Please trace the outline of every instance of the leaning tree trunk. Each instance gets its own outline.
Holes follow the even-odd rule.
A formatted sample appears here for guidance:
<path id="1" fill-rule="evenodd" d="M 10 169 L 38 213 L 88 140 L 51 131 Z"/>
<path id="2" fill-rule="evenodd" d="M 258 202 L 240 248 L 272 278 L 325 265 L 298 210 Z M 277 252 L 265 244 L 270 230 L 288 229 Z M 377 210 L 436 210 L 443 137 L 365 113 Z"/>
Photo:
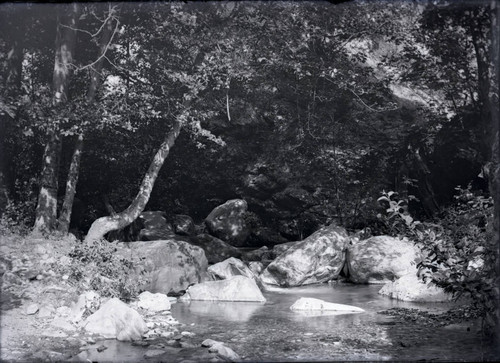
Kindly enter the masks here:
<path id="1" fill-rule="evenodd" d="M 180 120 L 176 120 L 171 131 L 167 135 L 153 159 L 140 186 L 139 192 L 132 202 L 129 207 L 122 212 L 112 216 L 102 217 L 93 222 L 85 239 L 84 242 L 88 243 L 102 238 L 109 232 L 126 227 L 136 219 L 144 209 L 149 199 L 156 179 L 162 166 L 177 138 L 181 129 L 181 124 Z"/>
<path id="2" fill-rule="evenodd" d="M 48 126 L 48 138 L 43 157 L 39 196 L 36 211 L 34 231 L 52 231 L 56 228 L 57 216 L 57 202 L 58 180 L 59 159 L 61 147 L 61 142 L 58 127 L 54 124 Z M 70 68 L 73 58 L 73 51 L 76 39 L 76 26 L 77 25 L 79 8 L 77 3 L 69 5 L 70 9 L 66 9 L 67 5 L 63 5 L 66 14 L 58 14 L 58 21 L 56 39 L 56 50 L 53 77 L 53 105 L 59 105 L 67 102 L 68 86 L 69 82 Z"/>
<path id="3" fill-rule="evenodd" d="M 71 219 L 71 215 L 73 203 L 79 176 L 80 164 L 84 143 L 84 136 L 83 132 L 78 135 L 70 165 L 66 185 L 65 195 L 58 222 L 58 230 L 64 233 L 68 233 Z M 99 51 L 96 63 L 90 70 L 90 82 L 86 97 L 86 101 L 89 107 L 94 102 L 99 82 L 100 74 L 102 69 L 104 57 L 108 44 L 111 40 L 113 32 L 113 23 L 110 13 L 99 41 Z"/>

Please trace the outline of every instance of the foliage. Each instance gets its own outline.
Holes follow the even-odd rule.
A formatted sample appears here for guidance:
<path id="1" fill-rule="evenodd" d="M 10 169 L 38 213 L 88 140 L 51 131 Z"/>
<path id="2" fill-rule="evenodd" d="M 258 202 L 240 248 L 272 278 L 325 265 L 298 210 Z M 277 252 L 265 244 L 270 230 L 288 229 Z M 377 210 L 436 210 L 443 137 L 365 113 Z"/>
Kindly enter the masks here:
<path id="1" fill-rule="evenodd" d="M 68 255 L 73 259 L 68 269 L 69 280 L 79 284 L 83 284 L 85 289 L 90 289 L 94 290 L 104 297 L 117 297 L 125 301 L 129 301 L 135 297 L 141 292 L 140 287 L 147 283 L 144 271 L 137 267 L 135 261 L 131 258 L 120 257 L 116 255 L 117 248 L 115 244 L 104 240 L 101 240 L 90 243 L 83 243 L 75 245 L 73 249 Z"/>
<path id="2" fill-rule="evenodd" d="M 385 193 L 379 200 L 386 205 L 386 214 L 380 217 L 392 228 L 388 229 L 395 235 L 407 237 L 415 241 L 425 255 L 418 265 L 420 277 L 426 281 L 431 281 L 451 293 L 457 298 L 462 297 L 470 298 L 475 307 L 483 313 L 489 327 L 494 326 L 494 313 L 498 306 L 499 291 L 498 286 L 499 281 L 496 271 L 497 258 L 498 260 L 496 241 L 492 238 L 493 218 L 493 198 L 474 193 L 470 185 L 466 188 L 456 187 L 455 203 L 445 208 L 441 216 L 437 217 L 431 222 L 421 222 L 413 219 L 407 210 L 408 200 L 403 198 L 398 200 L 395 192 Z"/>

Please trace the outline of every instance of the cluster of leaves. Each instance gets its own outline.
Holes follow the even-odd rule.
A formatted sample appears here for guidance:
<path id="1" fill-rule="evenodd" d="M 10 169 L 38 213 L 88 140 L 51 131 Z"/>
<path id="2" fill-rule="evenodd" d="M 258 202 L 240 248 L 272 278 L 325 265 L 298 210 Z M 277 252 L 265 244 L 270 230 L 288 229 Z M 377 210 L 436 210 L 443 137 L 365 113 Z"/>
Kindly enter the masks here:
<path id="1" fill-rule="evenodd" d="M 148 282 L 145 271 L 138 267 L 137 263 L 131 258 L 120 257 L 116 253 L 117 249 L 115 244 L 104 240 L 99 240 L 88 244 L 86 243 L 77 244 L 69 254 L 72 259 L 72 263 L 68 267 L 69 280 L 75 283 L 80 284 L 86 289 L 90 289 L 94 290 L 104 297 L 117 297 L 124 301 L 129 301 L 135 297 L 141 292 L 140 288 Z"/>
<path id="2" fill-rule="evenodd" d="M 390 226 L 389 230 L 392 234 L 400 237 L 404 236 L 414 240 L 421 249 L 424 257 L 418 265 L 420 276 L 426 281 L 431 281 L 451 293 L 457 298 L 466 297 L 470 299 L 475 307 L 485 315 L 487 326 L 494 326 L 494 314 L 499 297 L 498 278 L 496 269 L 498 254 L 496 243 L 492 237 L 493 213 L 493 203 L 492 198 L 483 196 L 473 192 L 470 185 L 466 188 L 456 187 L 457 193 L 455 197 L 455 203 L 444 209 L 441 215 L 431 222 L 421 222 L 413 219 L 407 209 L 408 199 L 398 200 L 397 193 L 392 192 L 384 194 L 379 200 L 388 204 L 385 215 L 380 217 Z"/>

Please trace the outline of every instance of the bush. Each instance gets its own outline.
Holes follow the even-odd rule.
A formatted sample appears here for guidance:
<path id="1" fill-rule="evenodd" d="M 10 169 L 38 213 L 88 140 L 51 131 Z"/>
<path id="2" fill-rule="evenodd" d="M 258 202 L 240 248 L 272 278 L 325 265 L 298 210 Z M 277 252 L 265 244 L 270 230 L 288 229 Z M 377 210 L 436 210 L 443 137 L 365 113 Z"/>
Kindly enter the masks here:
<path id="1" fill-rule="evenodd" d="M 421 222 L 413 219 L 406 208 L 408 200 L 399 200 L 394 192 L 384 193 L 379 201 L 387 206 L 385 215 L 381 216 L 391 233 L 396 236 L 404 236 L 414 240 L 424 253 L 424 258 L 418 265 L 420 277 L 427 281 L 431 281 L 453 294 L 457 298 L 463 296 L 470 298 L 474 306 L 481 311 L 487 321 L 487 325 L 491 327 L 495 325 L 494 318 L 499 296 L 498 281 L 496 266 L 498 255 L 497 246 L 493 238 L 493 203 L 492 199 L 473 193 L 470 186 L 464 189 L 458 186 L 454 204 L 444 209 L 440 216 L 430 222 Z"/>
<path id="2" fill-rule="evenodd" d="M 72 263 L 68 267 L 69 280 L 83 285 L 83 289 L 91 289 L 97 291 L 102 297 L 117 297 L 124 301 L 129 301 L 134 298 L 141 292 L 139 288 L 148 282 L 144 271 L 136 268 L 133 260 L 117 256 L 115 253 L 117 251 L 116 244 L 105 240 L 99 240 L 88 244 L 86 243 L 77 244 L 69 254 L 72 259 Z"/>

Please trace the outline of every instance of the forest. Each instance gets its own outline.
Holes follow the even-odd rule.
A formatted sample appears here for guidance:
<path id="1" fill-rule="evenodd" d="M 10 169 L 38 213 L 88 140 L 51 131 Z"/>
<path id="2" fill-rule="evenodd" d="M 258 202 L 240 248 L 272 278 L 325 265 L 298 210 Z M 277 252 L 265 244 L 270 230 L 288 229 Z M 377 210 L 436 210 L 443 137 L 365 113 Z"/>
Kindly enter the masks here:
<path id="1" fill-rule="evenodd" d="M 420 277 L 458 298 L 468 298 L 487 335 L 498 336 L 500 183 L 499 118 L 499 1 L 272 1 L 73 3 L 5 3 L 0 6 L 0 231 L 5 245 L 27 241 L 65 241 L 73 264 L 61 274 L 80 289 L 86 272 L 103 277 L 87 286 L 107 296 L 133 300 L 143 289 L 123 277 L 135 269 L 116 257 L 116 244 L 175 239 L 171 228 L 152 237 L 145 232 L 158 216 L 173 226 L 192 223 L 181 239 L 204 248 L 208 263 L 217 243 L 204 241 L 211 235 L 218 237 L 235 257 L 310 238 L 333 224 L 358 240 L 382 236 L 410 240 L 423 255 L 416 263 Z M 208 221 L 218 207 L 242 199 L 241 224 L 245 236 L 232 240 L 212 231 Z M 13 267 L 6 256 L 0 258 L 3 277 Z M 16 285 L 4 277 L 3 287 Z"/>

